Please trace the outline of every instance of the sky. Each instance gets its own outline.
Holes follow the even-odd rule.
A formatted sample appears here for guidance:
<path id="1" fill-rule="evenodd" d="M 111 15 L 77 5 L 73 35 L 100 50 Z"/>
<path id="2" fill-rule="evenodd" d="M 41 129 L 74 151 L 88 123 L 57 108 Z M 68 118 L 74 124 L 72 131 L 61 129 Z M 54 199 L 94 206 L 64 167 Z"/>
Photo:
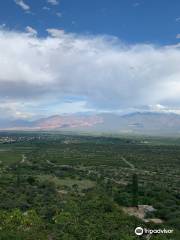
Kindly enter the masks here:
<path id="1" fill-rule="evenodd" d="M 0 118 L 25 119 L 34 119 L 44 116 L 85 112 L 112 112 L 120 114 L 135 111 L 148 111 L 180 113 L 180 0 L 174 0 L 62 0 L 1 0 L 0 5 Z"/>

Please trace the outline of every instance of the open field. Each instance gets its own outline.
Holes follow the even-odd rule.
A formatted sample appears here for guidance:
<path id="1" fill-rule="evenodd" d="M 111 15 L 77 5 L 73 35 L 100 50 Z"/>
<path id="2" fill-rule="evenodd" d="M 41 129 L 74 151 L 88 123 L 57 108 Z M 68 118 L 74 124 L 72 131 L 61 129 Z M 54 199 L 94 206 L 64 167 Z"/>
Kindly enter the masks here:
<path id="1" fill-rule="evenodd" d="M 126 137 L 76 136 L 47 133 L 2 133 L 0 137 L 5 135 L 16 140 L 10 143 L 2 141 L 0 145 L 0 227 L 0 239 L 33 239 L 33 236 L 37 236 L 41 239 L 115 239 L 130 240 L 139 239 L 134 233 L 135 227 L 142 226 L 153 229 L 162 228 L 173 229 L 174 233 L 170 235 L 166 234 L 152 235 L 150 239 L 167 239 L 180 240 L 180 234 L 180 139 L 137 137 Z M 132 209 L 132 178 L 135 173 L 138 177 L 138 204 L 150 206 L 157 210 L 146 214 L 145 219 L 159 219 L 161 223 L 157 224 L 144 221 L 140 218 L 128 215 L 128 211 L 124 212 L 123 208 Z M 32 221 L 32 227 L 24 223 L 24 212 L 27 216 L 30 211 L 34 211 L 30 219 L 25 221 Z M 9 215 L 14 215 L 14 220 L 8 220 Z M 12 238 L 15 231 L 18 238 Z M 9 221 L 12 227 L 10 231 Z M 141 239 L 147 239 L 145 235 Z M 22 224 L 22 229 L 18 226 Z M 5 238 L 6 234 L 10 238 Z"/>

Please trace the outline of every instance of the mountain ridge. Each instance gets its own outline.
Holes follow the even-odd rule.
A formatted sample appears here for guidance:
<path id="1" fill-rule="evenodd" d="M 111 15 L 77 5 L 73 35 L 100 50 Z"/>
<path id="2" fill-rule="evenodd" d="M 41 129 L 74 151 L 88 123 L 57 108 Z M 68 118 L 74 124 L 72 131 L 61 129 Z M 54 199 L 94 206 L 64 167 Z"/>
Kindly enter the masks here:
<path id="1" fill-rule="evenodd" d="M 32 121 L 25 120 L 3 121 L 5 122 L 0 121 L 0 129 L 3 130 L 67 130 L 88 131 L 105 132 L 128 133 L 134 134 L 171 135 L 180 135 L 180 115 L 173 113 L 142 112 L 135 112 L 127 114 L 121 115 L 111 113 L 94 113 L 86 115 L 87 114 L 74 114 L 58 115 L 54 115 Z"/>

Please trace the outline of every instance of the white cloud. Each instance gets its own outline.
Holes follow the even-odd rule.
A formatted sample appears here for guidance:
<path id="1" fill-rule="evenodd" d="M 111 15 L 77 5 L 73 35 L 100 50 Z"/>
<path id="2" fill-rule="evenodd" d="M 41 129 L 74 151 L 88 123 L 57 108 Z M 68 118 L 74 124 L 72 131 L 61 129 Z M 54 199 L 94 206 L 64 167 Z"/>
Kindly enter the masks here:
<path id="1" fill-rule="evenodd" d="M 180 17 L 178 17 L 174 20 L 177 22 L 180 22 Z"/>
<path id="2" fill-rule="evenodd" d="M 131 45 L 125 44 L 116 38 L 105 36 L 82 36 L 75 34 L 67 34 L 63 30 L 53 29 L 48 29 L 49 36 L 45 38 L 37 38 L 35 33 L 31 34 L 17 32 L 4 29 L 0 29 L 0 101 L 7 99 L 13 103 L 19 102 L 17 112 L 29 112 L 33 115 L 46 105 L 46 112 L 51 112 L 54 101 L 58 102 L 57 106 L 68 106 L 63 104 L 64 98 L 78 98 L 80 102 L 83 101 L 83 105 L 78 107 L 82 109 L 112 110 L 127 109 L 134 108 L 139 109 L 143 106 L 166 106 L 166 109 L 175 111 L 180 105 L 180 70 L 179 66 L 180 58 L 180 49 L 179 45 L 162 47 L 149 44 L 137 44 Z M 33 108 L 27 104 L 33 101 Z M 23 110 L 22 103 L 25 105 Z"/>
<path id="3" fill-rule="evenodd" d="M 16 4 L 20 6 L 23 10 L 28 11 L 30 10 L 30 6 L 27 4 L 22 0 L 14 0 Z"/>
<path id="4" fill-rule="evenodd" d="M 2 24 L 0 24 L 0 29 L 2 29 L 6 27 L 6 24 L 4 23 Z"/>
<path id="5" fill-rule="evenodd" d="M 169 113 L 180 114 L 180 107 L 170 107 L 159 104 L 155 104 L 157 105 L 152 105 L 146 106 L 144 110 L 147 111 L 155 112 L 160 113 Z"/>
<path id="6" fill-rule="evenodd" d="M 62 14 L 59 12 L 58 12 L 56 14 L 58 17 L 62 17 Z"/>
<path id="7" fill-rule="evenodd" d="M 60 38 L 64 36 L 65 36 L 65 34 L 64 30 L 60 29 L 56 29 L 52 28 L 53 29 L 47 29 L 47 31 L 52 37 L 56 38 Z"/>
<path id="8" fill-rule="evenodd" d="M 7 99 L 5 99 L 0 102 L 0 113 L 1 117 L 0 119 L 4 118 L 8 118 L 13 120 L 14 119 L 29 119 L 33 117 L 33 113 L 30 112 L 29 109 L 27 110 L 24 103 L 19 101 L 14 101 Z"/>
<path id="9" fill-rule="evenodd" d="M 180 34 L 177 34 L 176 37 L 178 39 L 180 39 Z"/>
<path id="10" fill-rule="evenodd" d="M 137 7 L 141 5 L 140 4 L 139 2 L 135 2 L 134 4 L 133 2 L 133 7 Z"/>
<path id="11" fill-rule="evenodd" d="M 58 0 L 47 0 L 48 3 L 54 5 L 58 5 L 59 4 Z"/>
<path id="12" fill-rule="evenodd" d="M 50 10 L 50 8 L 46 6 L 42 6 L 44 7 L 41 9 L 48 11 Z"/>
<path id="13" fill-rule="evenodd" d="M 37 36 L 37 31 L 33 28 L 31 26 L 27 26 L 25 29 L 28 34 L 32 36 Z"/>

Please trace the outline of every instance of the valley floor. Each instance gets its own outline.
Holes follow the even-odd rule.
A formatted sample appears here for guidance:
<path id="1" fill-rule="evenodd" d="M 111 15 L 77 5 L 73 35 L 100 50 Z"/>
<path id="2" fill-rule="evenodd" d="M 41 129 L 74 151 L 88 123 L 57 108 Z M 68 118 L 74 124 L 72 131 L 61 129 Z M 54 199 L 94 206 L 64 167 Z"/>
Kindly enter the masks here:
<path id="1" fill-rule="evenodd" d="M 33 239 L 52 240 L 66 239 L 109 240 L 134 240 L 140 238 L 134 234 L 135 228 L 139 226 L 149 229 L 165 228 L 174 230 L 173 234 L 152 234 L 151 239 L 163 240 L 167 239 L 180 240 L 180 234 L 180 149 L 180 139 L 143 138 L 124 138 L 77 136 L 43 133 L 21 133 L 3 132 L 0 137 L 4 139 L 13 139 L 13 141 L 0 143 L 0 239 L 27 240 Z M 135 191 L 133 176 L 136 176 L 137 184 Z M 134 200 L 139 206 L 138 210 L 134 205 Z M 147 239 L 148 235 L 143 235 L 141 239 Z"/>

